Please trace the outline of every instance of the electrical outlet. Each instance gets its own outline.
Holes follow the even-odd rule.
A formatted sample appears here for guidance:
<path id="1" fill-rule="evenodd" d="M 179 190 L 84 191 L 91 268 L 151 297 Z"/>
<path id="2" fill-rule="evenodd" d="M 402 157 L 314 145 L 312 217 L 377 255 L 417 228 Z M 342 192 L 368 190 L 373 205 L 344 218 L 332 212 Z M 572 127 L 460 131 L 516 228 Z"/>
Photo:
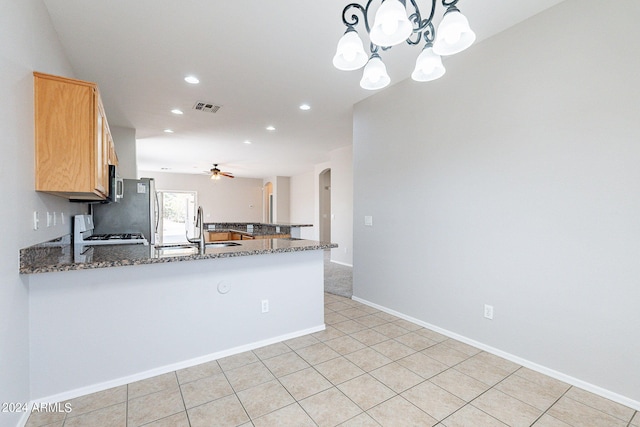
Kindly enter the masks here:
<path id="1" fill-rule="evenodd" d="M 267 300 L 262 300 L 261 303 L 262 309 L 262 313 L 266 313 L 269 312 L 269 301 Z"/>
<path id="2" fill-rule="evenodd" d="M 52 225 L 53 220 L 52 215 L 51 213 L 47 211 L 46 214 L 46 226 L 49 227 Z"/>
<path id="3" fill-rule="evenodd" d="M 34 211 L 33 214 L 33 228 L 34 230 L 38 230 L 39 226 L 39 215 L 38 211 Z"/>
<path id="4" fill-rule="evenodd" d="M 494 315 L 494 307 L 490 305 L 485 304 L 484 307 L 484 317 L 488 319 L 492 320 Z"/>
<path id="5" fill-rule="evenodd" d="M 57 214 L 54 210 L 53 215 L 53 226 L 56 226 L 58 221 L 57 218 Z"/>

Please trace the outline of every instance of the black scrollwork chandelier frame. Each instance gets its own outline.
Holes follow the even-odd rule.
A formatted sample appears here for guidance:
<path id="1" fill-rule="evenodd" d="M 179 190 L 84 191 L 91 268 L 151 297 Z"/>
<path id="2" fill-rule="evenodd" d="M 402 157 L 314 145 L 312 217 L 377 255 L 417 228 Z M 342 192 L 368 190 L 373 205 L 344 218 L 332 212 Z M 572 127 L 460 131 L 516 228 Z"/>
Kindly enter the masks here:
<path id="1" fill-rule="evenodd" d="M 353 2 L 345 6 L 342 12 L 342 20 L 347 29 L 338 46 L 338 51 L 334 60 L 335 67 L 342 70 L 352 70 L 362 67 L 366 62 L 365 73 L 361 86 L 367 89 L 379 89 L 388 83 L 388 75 L 379 54 L 404 41 L 410 45 L 418 45 L 424 42 L 423 54 L 419 56 L 413 76 L 417 81 L 427 81 L 438 78 L 444 74 L 440 56 L 453 54 L 465 49 L 475 40 L 475 35 L 468 26 L 468 22 L 457 7 L 458 0 L 440 0 L 445 9 L 443 21 L 438 29 L 438 36 L 433 22 L 437 6 L 438 0 L 426 0 L 422 11 L 417 0 L 382 0 L 372 26 L 372 5 L 375 0 L 367 0 L 365 5 Z M 445 32 L 441 32 L 446 19 L 456 24 L 447 26 L 446 34 L 451 34 L 450 29 L 454 26 L 461 31 L 452 38 L 464 35 L 465 39 L 461 43 L 465 46 L 449 50 L 441 48 Z M 378 14 L 386 16 L 380 21 L 388 20 L 390 14 L 396 19 L 402 12 L 404 14 L 398 25 L 402 25 L 402 30 L 392 35 L 382 36 L 380 28 L 384 28 L 384 24 L 378 25 Z M 387 83 L 363 84 L 368 77 L 367 68 L 370 64 Z M 369 37 L 369 55 L 363 49 L 362 42 L 357 35 L 356 29 L 362 22 Z M 372 31 L 376 31 L 375 43 Z M 381 44 L 388 42 L 388 46 Z"/>
<path id="2" fill-rule="evenodd" d="M 433 24 L 433 20 L 435 13 L 437 0 L 431 0 L 431 6 L 428 18 L 424 19 L 416 0 L 409 0 L 414 12 L 407 17 L 414 26 L 412 35 L 405 42 L 410 45 L 419 45 L 422 39 L 427 43 L 433 43 L 435 39 L 435 29 Z M 360 23 L 360 18 L 355 12 L 349 17 L 350 10 L 355 9 L 361 13 L 364 19 L 364 23 L 367 33 L 371 33 L 371 27 L 369 17 L 369 12 L 373 0 L 368 0 L 366 6 L 356 3 L 349 4 L 343 9 L 342 16 L 342 21 L 346 27 L 355 27 Z M 442 5 L 449 11 L 455 10 L 459 11 L 456 6 L 459 0 L 442 0 Z M 377 53 L 380 48 L 384 51 L 389 49 L 393 46 L 380 46 L 370 43 L 370 53 Z M 406 1 L 400 0 L 403 4 L 404 3 L 406 7 Z"/>

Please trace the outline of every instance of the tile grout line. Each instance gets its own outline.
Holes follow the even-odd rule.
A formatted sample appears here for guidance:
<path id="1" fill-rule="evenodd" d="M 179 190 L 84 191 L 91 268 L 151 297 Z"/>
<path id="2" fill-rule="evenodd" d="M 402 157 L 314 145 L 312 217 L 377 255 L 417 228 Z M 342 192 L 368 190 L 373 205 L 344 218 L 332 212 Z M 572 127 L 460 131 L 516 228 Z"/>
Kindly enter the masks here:
<path id="1" fill-rule="evenodd" d="M 576 399 L 571 397 L 572 396 L 566 396 L 566 398 L 571 400 L 577 403 L 585 406 L 591 409 L 599 412 L 609 417 L 613 418 L 622 422 L 626 422 L 625 421 L 617 416 L 595 407 L 582 401 Z M 572 389 L 583 390 L 578 387 L 570 386 L 570 387 L 565 394 L 569 392 Z M 634 415 L 632 415 L 630 420 L 627 422 L 630 426 Z M 565 397 L 564 395 L 561 397 Z"/>
<path id="2" fill-rule="evenodd" d="M 544 415 L 548 413 L 548 411 L 562 399 L 569 391 L 572 387 L 571 386 L 559 397 L 531 424 L 532 426 L 540 420 Z M 548 415 L 551 417 L 555 419 L 557 419 L 551 415 Z M 566 422 L 562 420 L 561 420 L 559 421 Z"/>
<path id="3" fill-rule="evenodd" d="M 179 371 L 174 371 L 174 375 L 175 375 L 182 401 L 184 409 L 184 412 L 187 419 L 188 426 L 191 427 L 191 423 L 186 404 L 182 388 L 182 384 L 180 383 L 179 378 L 177 372 Z M 174 413 L 173 415 L 169 415 L 171 416 L 175 415 Z"/>
<path id="4" fill-rule="evenodd" d="M 275 375 L 275 373 L 271 371 L 271 369 L 263 363 L 265 366 L 283 388 L 284 388 L 294 401 L 303 411 L 316 426 L 320 426 L 319 425 L 300 403 L 291 393 L 283 383 L 281 382 L 279 377 Z M 291 351 L 291 352 L 302 358 L 306 363 L 306 360 L 299 355 L 295 350 L 285 343 L 282 344 L 286 345 Z M 307 368 L 304 368 L 297 371 L 287 374 L 288 375 L 302 371 Z M 278 409 L 268 413 L 270 414 L 280 409 Z M 257 357 L 262 361 L 259 356 Z M 312 365 L 309 366 L 312 367 Z M 269 415 L 265 414 L 263 415 Z M 273 356 L 276 357 L 278 356 Z"/>
<path id="5" fill-rule="evenodd" d="M 438 420 L 438 423 L 440 423 L 451 416 L 452 415 L 466 407 L 466 406 L 471 405 L 475 408 L 479 410 L 489 416 L 497 420 L 502 423 L 502 421 L 493 415 L 486 412 L 472 404 L 473 402 L 491 390 L 493 390 L 496 386 L 512 376 L 520 369 L 523 367 L 519 365 L 518 364 L 519 368 L 512 372 L 508 375 L 500 380 L 496 384 L 489 386 L 489 388 L 484 391 L 470 401 L 465 403 L 462 407 L 458 408 L 457 410 L 450 414 L 442 420 Z M 421 384 L 443 373 L 455 368 L 457 366 L 474 357 L 479 354 L 483 353 L 482 349 L 481 351 L 480 351 L 473 355 L 467 355 L 468 357 L 461 361 L 451 366 L 447 369 L 438 373 L 438 374 L 432 376 L 424 381 L 419 384 Z M 531 425 L 535 424 L 543 415 L 547 413 L 547 411 L 561 399 L 568 391 L 571 387 L 561 396 L 551 405 L 545 410 L 542 413 L 539 417 L 535 419 L 533 423 Z M 448 340 L 445 340 L 441 342 L 437 342 L 434 344 L 422 350 L 415 352 L 423 354 L 422 351 L 435 346 L 435 345 L 442 344 L 450 349 L 456 350 L 454 349 L 456 348 L 451 347 L 446 344 L 446 341 L 450 341 L 450 337 Z M 519 399 L 515 397 L 508 394 L 506 395 L 530 406 L 527 402 L 523 402 Z M 390 339 L 383 342 L 386 342 L 392 339 L 396 341 L 396 342 L 400 342 L 394 339 L 398 337 L 393 337 L 395 338 L 390 338 Z M 406 369 L 408 369 L 412 372 L 420 376 L 422 376 L 409 368 Z M 395 323 L 394 321 L 393 321 L 388 321 L 384 324 Z M 353 320 L 357 322 L 357 318 L 349 318 L 349 320 Z M 349 310 L 347 309 L 343 310 L 336 311 L 334 312 L 339 313 L 342 311 Z M 406 335 L 412 332 L 413 331 L 409 331 L 405 334 L 399 336 L 402 336 Z M 459 372 L 464 375 L 468 376 L 468 375 L 462 372 L 455 370 L 458 372 Z M 447 392 L 451 394 L 451 392 L 447 390 L 443 389 Z M 440 362 L 438 360 L 431 358 L 432 359 L 438 362 Z M 373 327 L 369 327 L 369 329 L 374 329 Z M 531 406 L 535 409 L 538 409 L 533 406 Z M 428 357 L 430 356 L 426 355 L 424 356 Z M 388 364 L 386 365 L 382 365 L 385 366 L 390 365 Z M 630 427 L 630 420 L 629 422 L 629 427 Z M 435 384 L 437 386 L 442 389 L 442 388 Z M 403 359 L 399 359 L 397 360 L 401 360 Z M 353 338 L 356 339 L 357 341 L 357 338 Z M 374 350 L 375 352 L 375 349 L 371 349 Z M 416 386 L 419 385 L 418 383 Z M 367 325 L 362 325 L 365 326 Z M 382 325 L 377 325 L 380 326 Z M 472 378 L 474 377 L 469 377 Z M 597 408 L 592 408 L 595 409 Z"/>
<path id="6" fill-rule="evenodd" d="M 317 392 L 305 397 L 302 400 L 312 397 L 331 389 L 335 389 L 345 397 L 361 411 L 356 415 L 348 419 L 340 422 L 345 423 L 364 414 L 377 423 L 377 422 L 369 413 L 370 410 L 400 396 L 408 404 L 436 420 L 436 425 L 440 425 L 445 426 L 444 421 L 465 408 L 470 406 L 477 410 L 498 421 L 507 424 L 495 416 L 475 406 L 473 403 L 490 391 L 495 390 L 533 408 L 538 409 L 538 408 L 504 391 L 497 389 L 498 386 L 514 376 L 533 384 L 542 385 L 531 379 L 518 374 L 524 367 L 516 364 L 517 368 L 513 371 L 509 373 L 509 369 L 503 369 L 499 363 L 495 364 L 483 359 L 480 361 L 509 374 L 500 379 L 496 384 L 491 385 L 455 368 L 471 359 L 484 353 L 492 354 L 478 349 L 477 353 L 469 355 L 470 351 L 462 351 L 452 345 L 448 345 L 447 342 L 454 344 L 456 340 L 449 338 L 442 341 L 437 341 L 426 336 L 422 335 L 417 332 L 428 328 L 421 327 L 418 329 L 409 329 L 398 324 L 398 320 L 404 320 L 393 316 L 384 318 L 376 315 L 384 312 L 378 311 L 350 317 L 342 314 L 343 312 L 360 309 L 360 303 L 350 300 L 348 304 L 339 300 L 347 297 L 337 296 L 328 302 L 325 295 L 324 313 L 325 317 L 330 313 L 334 313 L 346 319 L 332 324 L 327 324 L 327 326 L 332 328 L 334 332 L 338 332 L 343 335 L 322 340 L 316 337 L 316 333 L 308 335 L 316 341 L 310 344 L 306 341 L 302 341 L 305 345 L 296 349 L 284 341 L 280 342 L 289 350 L 283 353 L 267 357 L 263 359 L 254 350 L 250 350 L 251 354 L 261 363 L 261 366 L 267 370 L 292 399 L 295 404 L 299 406 L 314 424 L 319 425 L 304 408 L 281 381 L 267 365 L 265 361 L 290 352 L 298 357 L 306 363 L 313 371 L 330 384 L 329 388 Z M 448 393 L 459 398 L 457 395 L 437 384 L 430 381 L 440 375 L 449 371 L 454 371 L 460 374 L 480 382 L 489 387 L 470 400 L 461 399 L 464 404 L 441 420 L 437 419 L 429 413 L 411 402 L 402 394 L 427 382 Z M 366 410 L 361 407 L 350 397 L 339 388 L 339 386 L 353 380 L 364 376 L 365 374 L 379 382 L 393 392 L 392 396 L 378 403 Z M 423 379 L 418 383 L 413 385 L 405 390 L 398 392 L 370 373 L 374 371 L 391 365 L 396 364 Z M 335 383 L 316 368 L 320 365 L 339 358 L 344 359 L 359 368 L 363 372 L 339 384 Z M 426 378 L 413 369 L 403 365 L 399 362 L 417 354 L 420 354 L 447 367 L 445 369 Z M 548 412 L 564 398 L 568 399 L 598 412 L 604 415 L 625 423 L 625 420 L 616 415 L 610 413 L 605 409 L 600 409 L 592 405 L 598 405 L 599 402 L 595 402 L 587 403 L 572 397 L 568 394 L 572 389 L 581 390 L 580 388 L 568 385 L 568 387 L 564 392 L 549 405 L 542 412 L 530 425 L 537 423 L 546 415 L 551 416 Z M 372 350 L 376 354 L 391 360 L 370 370 L 363 369 L 346 356 L 353 354 L 364 349 Z M 311 363 L 298 352 L 318 344 L 323 344 L 323 347 L 330 349 L 337 355 L 317 363 Z M 449 363 L 445 363 L 423 352 L 441 344 L 447 349 L 455 351 L 461 354 L 452 359 L 442 359 L 454 361 L 461 356 L 465 358 L 449 366 Z M 417 333 L 432 343 L 423 349 L 419 350 L 397 339 L 413 333 Z M 396 354 L 394 358 L 387 356 L 374 347 L 385 343 L 397 344 L 408 347 L 412 353 L 396 359 L 398 353 L 392 347 L 387 347 L 383 349 L 390 354 Z M 222 368 L 218 359 L 216 363 L 226 381 L 231 387 L 232 393 L 240 404 L 245 414 L 249 419 L 249 425 L 255 426 L 254 419 L 249 415 L 246 407 L 240 399 L 239 392 L 232 386 L 226 371 Z M 368 345 L 353 335 L 363 331 L 371 331 L 376 332 L 384 337 L 383 341 Z M 187 424 L 191 427 L 191 422 L 187 408 L 184 394 L 178 376 L 178 370 L 172 372 L 177 383 L 187 420 Z M 126 398 L 125 403 L 125 426 L 134 427 L 129 421 L 128 416 L 130 412 L 130 398 L 131 393 L 130 384 L 126 384 L 125 394 Z M 387 325 L 394 325 L 401 330 L 406 331 L 398 335 L 392 337 L 384 333 L 377 331 L 376 328 Z M 334 326 L 345 322 L 354 322 L 364 328 L 351 333 L 347 333 Z M 367 316 L 377 316 L 383 323 L 373 326 L 368 326 L 357 321 Z M 348 338 L 355 341 L 355 342 L 338 343 L 337 346 L 342 345 L 342 351 L 338 351 L 328 343 L 343 338 Z M 632 411 L 630 418 L 625 425 L 628 427 L 636 427 L 637 423 L 634 422 L 634 417 L 639 417 L 640 411 Z M 98 411 L 107 408 L 118 405 L 118 402 L 78 415 L 78 417 Z M 69 413 L 65 413 L 60 426 L 63 427 L 67 425 L 69 421 L 76 417 L 70 417 Z M 275 409 L 259 416 L 257 419 L 273 413 L 293 404 L 293 402 L 280 408 Z M 352 346 L 356 342 L 364 346 L 364 347 L 357 350 L 352 350 Z M 334 310 L 326 307 L 331 304 L 334 304 L 342 309 Z M 280 377 L 284 377 L 301 371 L 308 368 L 306 367 L 287 374 Z M 236 367 L 232 369 L 244 369 L 253 362 Z M 149 422 L 150 424 L 177 414 L 177 413 Z M 138 396 L 133 400 L 152 394 L 157 392 L 153 392 Z M 196 407 L 221 399 L 223 397 L 197 405 Z M 421 346 L 423 343 L 417 341 L 412 343 L 417 346 Z M 391 327 L 387 332 L 394 334 L 396 332 Z M 548 396 L 553 398 L 553 394 L 548 394 Z M 257 385 L 268 383 L 270 380 Z M 562 421 L 569 424 L 569 421 L 560 420 Z M 350 315 L 360 314 L 355 312 Z M 313 355 L 307 356 L 313 358 Z M 364 335 L 361 339 L 365 339 Z"/>
<path id="7" fill-rule="evenodd" d="M 396 396 L 399 396 L 422 412 L 430 416 L 435 419 L 436 419 L 437 423 L 436 425 L 439 424 L 443 421 L 448 418 L 455 413 L 459 411 L 469 405 L 474 401 L 486 393 L 491 390 L 498 384 L 505 380 L 514 374 L 517 370 L 508 375 L 497 383 L 492 386 L 489 386 L 489 388 L 473 399 L 471 401 L 467 402 L 462 406 L 441 420 L 438 420 L 430 414 L 424 411 L 420 408 L 415 405 L 402 396 L 401 393 L 396 393 Z M 424 383 L 437 376 L 452 369 L 455 370 L 454 367 L 459 365 L 472 358 L 477 355 L 483 353 L 480 351 L 472 355 L 467 355 L 468 357 L 461 361 L 436 374 L 430 377 L 425 379 L 421 382 L 408 389 L 408 390 L 419 385 Z M 423 354 L 422 351 L 435 346 L 441 343 L 450 349 L 456 350 L 455 349 L 445 344 L 446 340 L 439 343 L 435 342 L 433 345 L 429 346 L 422 350 L 416 350 L 410 347 L 408 347 L 415 351 L 412 355 L 418 353 Z M 404 345 L 404 344 L 396 340 L 398 337 L 407 335 L 414 331 L 407 330 L 407 333 L 391 338 L 388 337 L 388 335 L 384 335 L 389 339 L 382 342 L 387 342 L 391 340 L 395 340 L 394 341 Z M 503 422 L 494 416 L 483 411 L 481 409 L 473 406 L 484 413 L 489 416 L 501 422 Z M 424 379 L 424 377 L 411 369 L 405 367 L 406 369 Z M 387 366 L 400 360 L 405 359 L 403 358 L 393 361 L 392 362 L 375 369 L 379 369 L 385 366 Z M 386 323 L 377 326 L 381 326 L 387 324 L 395 324 L 396 321 L 386 321 Z M 441 362 L 426 355 L 425 356 L 437 362 Z M 349 318 L 349 319 L 357 322 L 357 318 Z M 345 308 L 345 310 L 336 311 L 338 314 L 341 311 L 350 310 Z M 374 351 L 377 351 L 371 346 L 367 346 Z M 375 327 L 368 327 L 369 330 L 373 330 Z M 456 370 L 462 374 L 468 376 L 464 373 Z M 444 390 L 451 394 L 452 394 L 449 390 Z M 403 328 L 399 325 L 395 325 L 397 326 Z M 435 384 L 437 387 L 442 388 Z M 349 333 L 348 336 L 352 336 Z M 446 366 L 447 364 L 442 363 Z M 379 404 L 384 403 L 383 401 Z M 405 357 L 410 357 L 411 355 Z M 367 325 L 362 325 L 365 326 Z M 353 338 L 356 339 L 358 338 Z M 474 377 L 469 377 L 472 378 Z M 389 400 L 391 399 L 386 399 Z M 376 405 L 377 406 L 380 404 Z"/>
<path id="8" fill-rule="evenodd" d="M 424 380 L 401 392 L 397 392 L 379 380 L 375 376 L 371 375 L 371 371 L 364 371 L 364 373 L 353 378 L 348 381 L 358 378 L 365 375 L 369 375 L 377 381 L 380 381 L 383 385 L 391 390 L 395 395 L 378 403 L 371 408 L 362 411 L 373 419 L 368 413 L 369 410 L 375 407 L 379 406 L 388 401 L 396 397 L 400 397 L 401 398 L 410 405 L 415 408 L 422 413 L 436 420 L 436 425 L 443 421 L 437 419 L 427 412 L 418 407 L 411 402 L 406 399 L 402 394 L 403 393 L 417 386 L 426 382 L 430 379 L 443 372 L 447 371 L 450 367 L 444 371 L 439 372 L 439 373 L 428 378 L 424 378 L 423 376 L 409 368 L 406 367 L 400 364 L 403 367 L 414 374 L 423 379 Z M 367 314 L 360 316 L 354 318 L 346 316 L 348 320 L 344 321 L 354 321 L 367 328 L 363 330 L 373 330 L 376 332 L 381 333 L 375 330 L 376 327 L 385 325 L 390 324 L 396 324 L 397 321 L 401 319 L 390 321 L 378 316 L 380 319 L 385 321 L 385 323 L 371 327 L 357 321 L 358 317 L 364 317 L 370 315 L 374 315 L 377 313 L 367 313 Z M 411 356 L 418 353 L 422 354 L 422 350 L 423 351 L 440 343 L 433 341 L 435 343 L 421 350 L 415 350 L 414 348 L 407 346 L 409 348 L 413 351 L 413 353 L 402 358 L 395 360 L 388 358 L 392 361 L 373 370 L 380 369 L 384 367 L 398 362 L 398 361 Z M 409 330 L 399 325 L 395 325 L 407 331 L 405 333 L 394 337 L 390 337 L 382 333 L 387 339 L 378 343 L 374 344 L 375 345 L 391 341 L 393 341 L 401 345 L 406 345 L 396 339 L 396 338 L 410 334 L 416 331 Z M 368 345 L 357 338 L 352 336 L 354 333 L 361 332 L 359 331 L 348 334 L 346 332 L 344 336 L 347 336 L 366 346 L 365 348 L 368 348 L 384 357 L 388 357 L 381 353 L 374 348 L 373 349 L 373 345 Z M 339 314 L 341 311 L 345 311 L 350 310 L 358 307 L 352 306 L 344 310 L 332 311 Z M 340 354 L 340 356 L 345 358 L 345 359 L 349 360 L 345 355 L 354 353 L 361 350 L 357 350 L 346 354 Z M 359 405 L 346 395 L 345 396 L 349 399 L 361 409 L 362 409 Z M 423 355 L 437 362 L 442 363 L 432 358 L 427 355 Z M 332 384 L 341 391 L 338 386 L 329 381 Z M 474 356 L 468 356 L 465 360 L 466 360 Z M 338 329 L 340 332 L 344 332 Z M 341 322 L 335 322 L 338 323 L 343 323 Z M 339 337 L 334 339 L 341 338 Z M 465 404 L 463 407 L 467 405 Z M 312 365 L 315 368 L 316 367 Z"/>
<path id="9" fill-rule="evenodd" d="M 252 419 L 242 401 L 238 395 L 239 391 L 236 391 L 235 387 L 231 383 L 231 382 L 227 376 L 227 374 L 218 361 L 216 360 L 225 378 L 232 390 L 235 397 L 240 404 L 242 408 L 252 425 L 253 425 Z M 247 363 L 247 364 L 240 366 L 236 368 L 230 369 L 231 370 L 245 367 L 252 363 Z M 252 350 L 248 350 L 255 356 L 261 361 L 261 360 Z M 197 406 L 202 406 L 213 401 L 206 402 Z M 220 398 L 213 400 L 216 401 L 225 397 Z"/>
<path id="10" fill-rule="evenodd" d="M 277 376 L 264 362 L 264 360 L 268 360 L 279 356 L 279 355 L 264 359 L 263 359 L 252 351 L 254 354 L 260 361 L 263 365 L 273 376 L 276 381 L 280 384 L 293 400 L 295 404 L 297 404 L 312 421 L 317 427 L 318 424 L 305 409 L 300 403 L 300 401 L 294 397 L 284 384 L 280 381 L 280 377 Z M 310 369 L 314 366 L 310 364 L 291 347 L 283 341 L 282 343 L 289 348 L 290 352 L 295 354 L 307 363 L 308 363 Z M 308 368 L 303 368 L 287 374 L 282 376 L 292 375 L 299 372 L 303 370 Z M 282 409 L 283 408 L 279 408 L 272 411 L 262 415 L 258 418 L 268 415 Z M 306 397 L 305 399 L 320 393 L 327 390 L 324 390 Z M 252 422 L 253 418 L 249 417 Z M 319 371 L 318 374 L 323 375 Z M 329 383 L 334 384 L 329 381 Z"/>
<path id="11" fill-rule="evenodd" d="M 303 400 L 319 394 L 329 389 L 334 388 L 361 410 L 361 412 L 353 417 L 343 421 L 341 424 L 363 414 L 365 414 L 371 417 L 367 412 L 368 410 L 363 409 L 347 395 L 343 391 L 339 389 L 338 384 L 333 383 L 332 381 L 316 369 L 316 365 L 340 358 L 341 357 L 346 359 L 345 355 L 337 352 L 338 356 L 316 364 L 312 364 L 296 351 L 313 346 L 313 345 L 322 344 L 334 350 L 323 341 L 318 340 L 318 343 L 311 344 L 307 346 L 302 347 L 296 350 L 289 346 L 288 344 L 284 343 L 294 353 L 308 364 L 314 371 L 328 382 L 331 386 L 330 388 L 317 392 L 305 397 Z M 318 425 L 316 421 L 311 416 L 304 408 L 300 403 L 289 391 L 275 374 L 265 365 L 265 366 L 285 389 L 293 399 L 303 410 L 316 425 Z M 354 379 L 371 373 L 363 371 L 363 373 L 345 382 L 350 381 Z M 378 405 L 383 403 L 392 398 L 400 395 L 393 390 L 392 391 L 396 394 L 388 399 L 382 402 L 378 403 Z M 290 375 L 292 374 L 308 368 L 306 368 L 299 370 L 286 375 Z M 350 336 L 352 335 L 344 333 L 346 334 L 342 336 Z M 338 337 L 333 339 L 343 338 L 342 337 Z M 255 355 L 261 360 L 259 356 Z M 357 341 L 357 339 L 352 337 L 354 339 Z M 370 346 L 365 347 L 369 348 Z M 352 352 L 347 354 L 354 353 Z M 365 345 L 367 344 L 361 343 Z M 372 376 L 374 379 L 376 378 Z"/>
<path id="12" fill-rule="evenodd" d="M 125 398 L 126 396 L 125 415 L 125 426 L 128 427 L 129 427 L 129 422 L 128 418 L 129 410 L 129 384 L 127 384 L 126 387 Z"/>

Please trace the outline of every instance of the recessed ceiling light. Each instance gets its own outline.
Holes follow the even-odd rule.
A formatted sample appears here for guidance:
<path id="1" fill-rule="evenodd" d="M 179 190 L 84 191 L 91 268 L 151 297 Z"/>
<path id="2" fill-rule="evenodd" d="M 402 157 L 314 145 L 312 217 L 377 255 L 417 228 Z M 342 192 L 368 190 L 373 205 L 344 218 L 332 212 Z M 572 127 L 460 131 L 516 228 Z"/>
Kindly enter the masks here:
<path id="1" fill-rule="evenodd" d="M 245 140 L 244 143 L 245 144 L 250 145 L 248 144 L 252 144 L 253 143 L 249 140 Z"/>
<path id="2" fill-rule="evenodd" d="M 199 83 L 199 79 L 194 76 L 186 76 L 184 80 L 188 83 L 193 84 L 197 84 Z"/>
<path id="3" fill-rule="evenodd" d="M 161 167 L 161 170 L 169 170 L 172 168 L 168 167 Z"/>
<path id="4" fill-rule="evenodd" d="M 167 133 L 173 133 L 175 132 L 171 129 L 164 129 L 164 132 Z"/>
<path id="5" fill-rule="evenodd" d="M 184 114 L 182 110 L 178 109 L 173 109 L 170 111 L 174 114 L 178 115 L 182 115 Z"/>
<path id="6" fill-rule="evenodd" d="M 270 125 L 271 126 L 267 126 L 266 129 L 266 130 L 271 131 L 275 131 L 276 129 L 275 127 Z"/>
<path id="7" fill-rule="evenodd" d="M 307 104 L 303 104 L 298 107 L 302 110 L 306 111 L 311 109 L 311 107 Z"/>

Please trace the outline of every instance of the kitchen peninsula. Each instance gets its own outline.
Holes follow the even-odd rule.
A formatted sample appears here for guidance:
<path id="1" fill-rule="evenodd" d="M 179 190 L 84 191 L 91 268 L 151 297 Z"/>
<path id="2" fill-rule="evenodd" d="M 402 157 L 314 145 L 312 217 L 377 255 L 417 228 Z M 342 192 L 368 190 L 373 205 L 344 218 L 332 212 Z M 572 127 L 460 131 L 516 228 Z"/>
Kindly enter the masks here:
<path id="1" fill-rule="evenodd" d="M 300 238 L 300 227 L 312 227 L 311 224 L 270 223 L 269 223 L 225 223 L 205 223 L 205 229 L 207 232 L 207 241 L 244 240 L 278 238 L 285 238 L 289 237 Z"/>
<path id="2" fill-rule="evenodd" d="M 324 326 L 323 251 L 338 245 L 294 238 L 242 240 L 237 246 L 208 248 L 202 253 L 160 253 L 151 245 L 111 245 L 77 249 L 67 240 L 49 242 L 22 250 L 20 271 L 30 293 L 30 336 L 33 397 L 48 401 L 58 401 L 128 383 L 322 330 Z"/>

